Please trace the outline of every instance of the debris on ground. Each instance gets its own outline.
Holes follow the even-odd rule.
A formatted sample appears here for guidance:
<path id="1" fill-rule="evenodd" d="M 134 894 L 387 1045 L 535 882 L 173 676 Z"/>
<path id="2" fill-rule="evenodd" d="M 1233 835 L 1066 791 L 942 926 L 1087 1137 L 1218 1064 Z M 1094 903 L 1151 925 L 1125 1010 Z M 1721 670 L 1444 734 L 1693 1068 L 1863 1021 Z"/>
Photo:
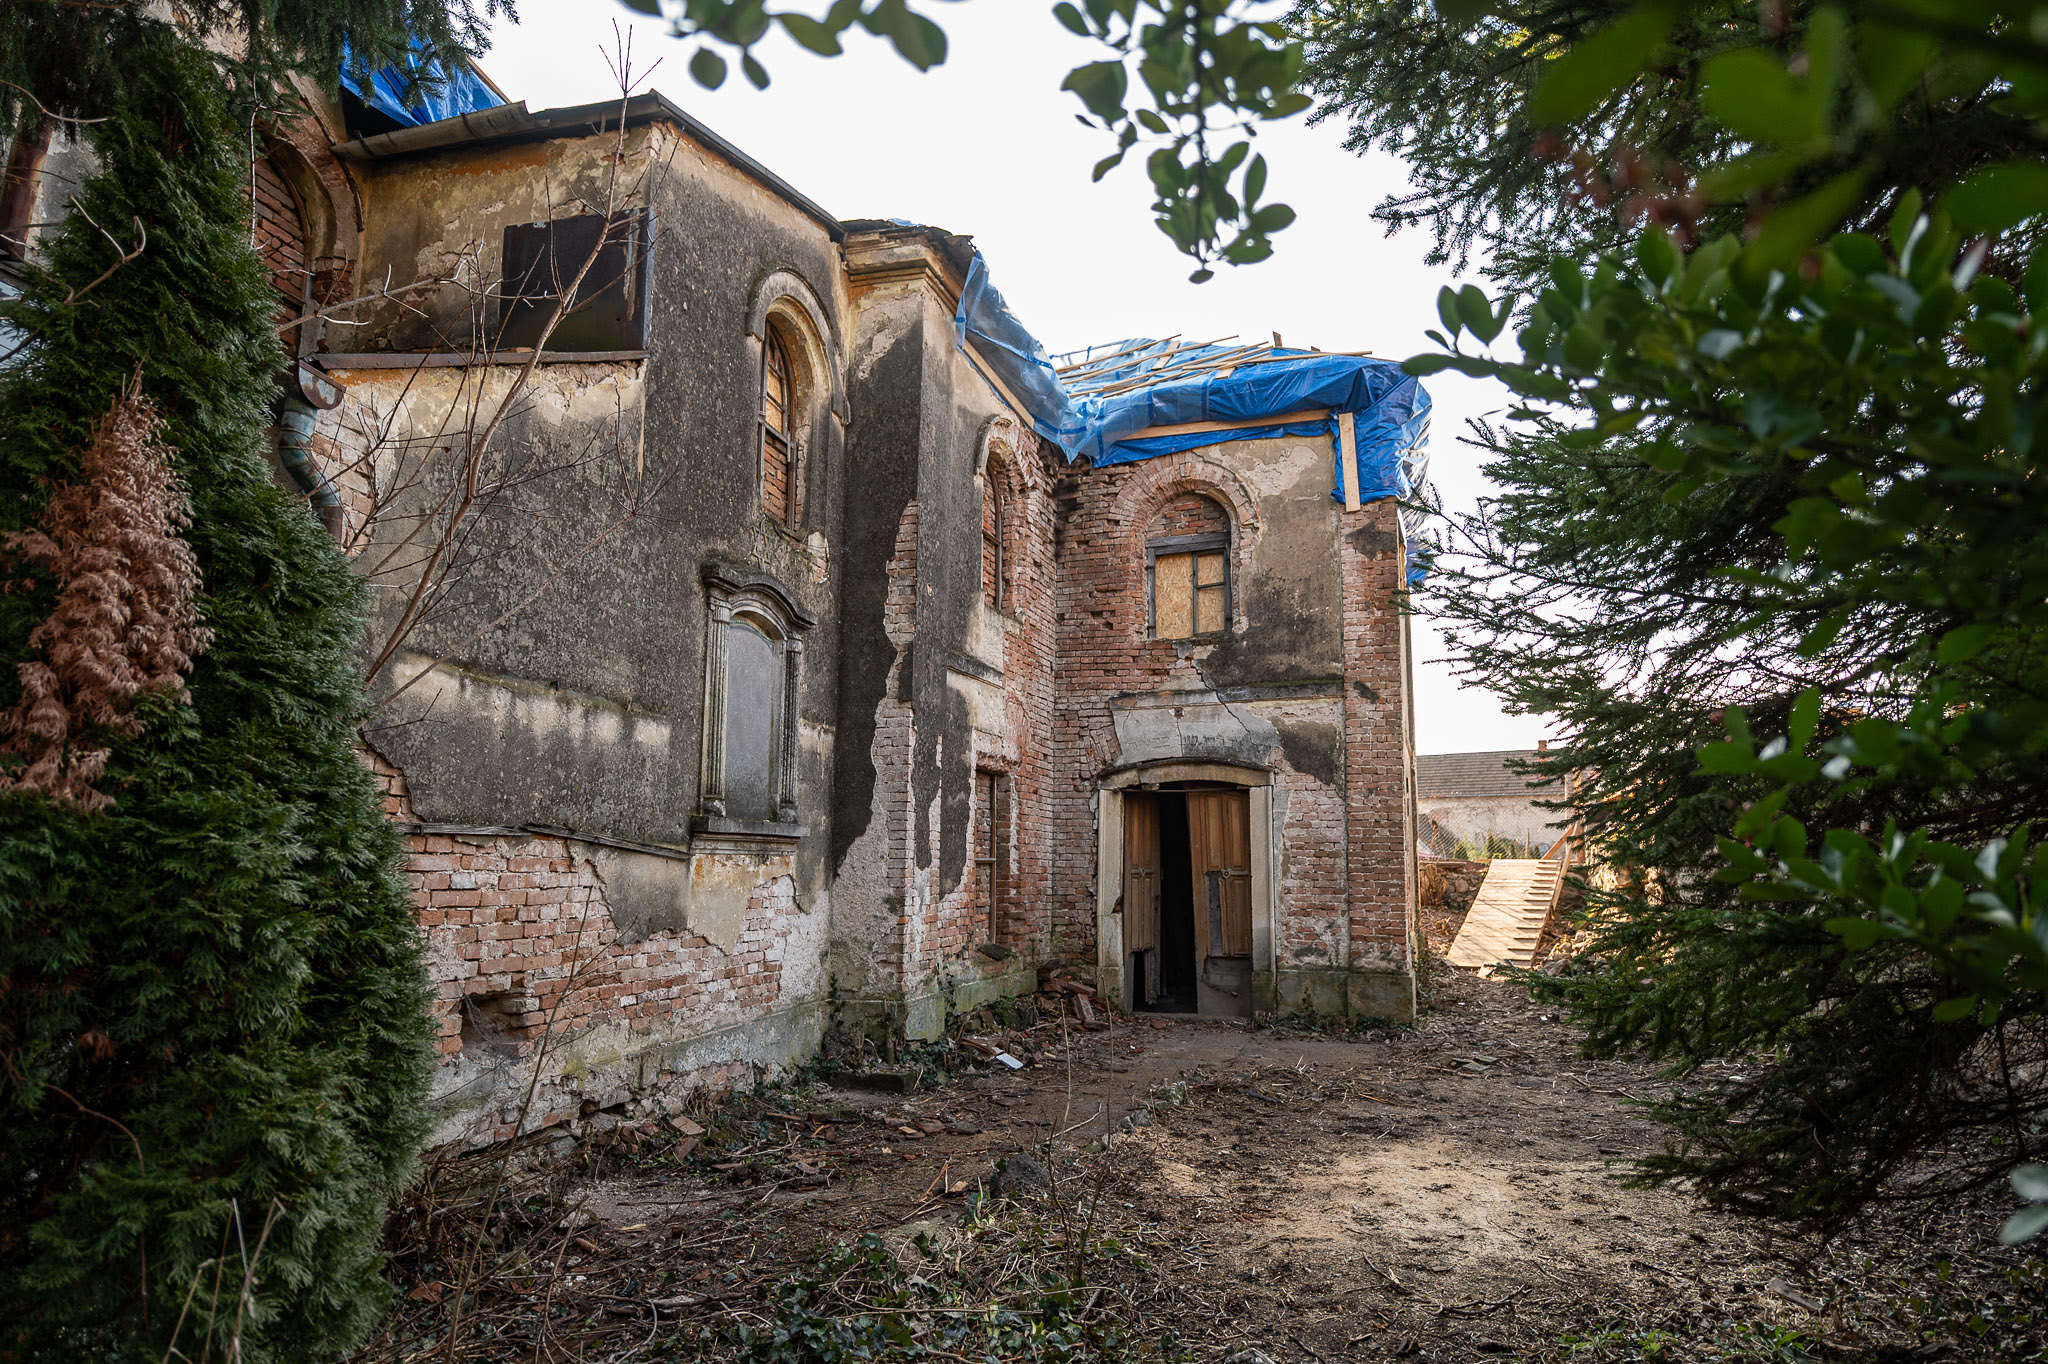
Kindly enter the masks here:
<path id="1" fill-rule="evenodd" d="M 359 1360 L 925 1360 L 1291 1363 L 1509 1358 L 1545 1364 L 1630 1364 L 1644 1360 L 2048 1360 L 2048 1259 L 2040 1248 L 1997 1246 L 2001 1191 L 1896 1207 L 1824 1246 L 1701 1207 L 1679 1190 L 1627 1187 L 1630 1159 L 1656 1151 L 1667 1135 L 1633 1108 L 1665 1082 L 1647 1067 L 1583 1058 L 1572 1028 L 1514 986 L 1439 967 L 1434 1007 L 1413 1026 L 1338 1033 L 1203 1020 L 1106 1017 L 1090 1032 L 1068 1002 L 1088 995 L 1055 973 L 1032 999 L 968 1015 L 944 1049 L 897 1058 L 931 1078 L 917 1093 L 881 1093 L 817 1075 L 672 1119 L 598 1125 L 432 1162 L 390 1219 L 391 1272 L 401 1305 Z M 1031 1059 L 1022 1071 L 999 1065 L 994 1050 Z"/>

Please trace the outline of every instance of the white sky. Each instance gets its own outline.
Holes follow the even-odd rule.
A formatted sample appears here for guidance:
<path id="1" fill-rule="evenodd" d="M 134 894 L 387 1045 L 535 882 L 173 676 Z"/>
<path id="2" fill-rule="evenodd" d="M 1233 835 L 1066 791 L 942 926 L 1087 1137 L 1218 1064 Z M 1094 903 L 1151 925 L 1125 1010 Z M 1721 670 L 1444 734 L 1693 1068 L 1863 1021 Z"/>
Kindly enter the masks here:
<path id="1" fill-rule="evenodd" d="M 973 236 L 1015 313 L 1052 352 L 1134 335 L 1262 338 L 1277 330 L 1288 343 L 1399 358 L 1433 348 L 1421 332 L 1437 324 L 1435 297 L 1450 271 L 1422 266 L 1428 240 L 1415 230 L 1388 239 L 1369 210 L 1407 180 L 1397 158 L 1348 154 L 1336 126 L 1310 128 L 1299 119 L 1269 128 L 1256 139 L 1271 168 L 1267 198 L 1292 204 L 1300 218 L 1275 238 L 1276 255 L 1258 266 L 1223 269 L 1204 286 L 1187 283 L 1190 265 L 1151 224 L 1149 190 L 1137 155 L 1097 185 L 1088 180 L 1094 162 L 1113 149 L 1108 134 L 1076 123 L 1079 101 L 1057 88 L 1068 69 L 1101 53 L 1061 28 L 1041 0 L 997 0 L 928 6 L 952 42 L 946 63 L 921 75 L 882 41 L 856 30 L 839 58 L 819 59 L 776 34 L 758 50 L 774 82 L 757 92 L 734 69 L 721 91 L 705 92 L 687 73 L 690 46 L 667 37 L 664 25 L 603 0 L 521 0 L 522 23 L 500 23 L 482 66 L 505 92 L 536 110 L 617 97 L 606 59 L 614 21 L 632 28 L 635 69 L 664 58 L 646 88 L 658 89 L 837 216 L 911 219 Z M 1549 732 L 1541 718 L 1506 716 L 1492 694 L 1458 685 L 1436 630 L 1426 618 L 1416 620 L 1418 752 L 1450 752 L 1531 747 Z M 1448 508 L 1467 509 L 1485 489 L 1476 451 L 1460 439 L 1468 419 L 1502 409 L 1505 395 L 1494 386 L 1447 373 L 1426 381 L 1435 402 L 1431 472 Z"/>

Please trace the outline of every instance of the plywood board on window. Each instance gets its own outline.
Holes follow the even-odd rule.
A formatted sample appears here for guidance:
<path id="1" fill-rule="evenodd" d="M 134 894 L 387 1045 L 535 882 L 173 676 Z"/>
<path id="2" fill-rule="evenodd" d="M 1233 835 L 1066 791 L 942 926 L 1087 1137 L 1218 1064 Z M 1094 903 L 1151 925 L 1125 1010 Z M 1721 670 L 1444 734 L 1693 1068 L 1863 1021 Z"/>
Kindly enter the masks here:
<path id="1" fill-rule="evenodd" d="M 1220 552 L 1195 555 L 1196 587 L 1195 631 L 1202 634 L 1217 633 L 1226 629 L 1225 555 Z"/>
<path id="2" fill-rule="evenodd" d="M 1157 556 L 1154 568 L 1155 637 L 1162 639 L 1186 638 L 1195 633 L 1195 606 L 1192 574 L 1195 554 L 1181 553 Z"/>

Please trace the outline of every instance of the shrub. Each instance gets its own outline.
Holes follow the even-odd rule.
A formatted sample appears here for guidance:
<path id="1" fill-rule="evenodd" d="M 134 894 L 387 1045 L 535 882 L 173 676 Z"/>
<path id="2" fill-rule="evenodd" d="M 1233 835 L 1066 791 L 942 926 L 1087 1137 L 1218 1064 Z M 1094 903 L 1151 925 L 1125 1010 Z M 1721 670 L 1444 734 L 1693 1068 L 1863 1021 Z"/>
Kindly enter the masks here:
<path id="1" fill-rule="evenodd" d="M 335 1354 L 365 1334 L 385 1302 L 376 1241 L 386 1194 L 407 1172 L 422 1137 L 428 1030 L 416 927 L 392 869 L 398 845 L 354 748 L 362 697 L 350 654 L 359 629 L 360 587 L 309 511 L 272 481 L 263 446 L 281 358 L 264 267 L 248 243 L 239 134 L 206 57 L 162 42 L 131 52 L 123 98 L 90 133 L 100 166 L 7 318 L 34 338 L 0 383 L 0 532 L 27 533 L 50 523 L 51 501 L 90 479 L 81 454 L 116 396 L 139 384 L 190 500 L 189 542 L 209 645 L 192 661 L 184 699 L 174 686 L 141 690 L 122 724 L 72 717 L 107 754 L 91 785 L 112 804 L 101 811 L 26 789 L 0 795 L 0 1354 L 16 1359 L 162 1359 L 173 1340 L 185 1355 L 299 1360 Z M 31 637 L 60 607 L 67 584 L 42 560 L 5 555 L 0 642 L 18 664 L 44 657 Z M 21 700 L 13 667 L 0 678 L 0 711 Z"/>

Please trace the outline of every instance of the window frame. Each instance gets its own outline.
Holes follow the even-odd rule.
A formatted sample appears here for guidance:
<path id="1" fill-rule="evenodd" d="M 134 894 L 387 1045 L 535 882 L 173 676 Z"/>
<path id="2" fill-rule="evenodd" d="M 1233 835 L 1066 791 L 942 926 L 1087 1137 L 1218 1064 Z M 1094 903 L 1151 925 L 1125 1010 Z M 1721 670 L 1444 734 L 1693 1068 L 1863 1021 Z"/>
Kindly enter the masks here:
<path id="1" fill-rule="evenodd" d="M 996 944 L 1003 940 L 1000 929 L 1004 883 L 1003 872 L 1006 847 L 1003 837 L 1008 814 L 1009 773 L 997 769 L 976 767 L 973 779 L 973 829 L 979 836 L 970 850 L 970 864 L 975 879 L 970 905 L 981 917 L 979 926 L 985 931 L 985 943 Z M 983 782 L 988 782 L 987 821 L 983 826 Z"/>
<path id="2" fill-rule="evenodd" d="M 809 833 L 800 820 L 797 775 L 800 753 L 803 636 L 818 620 L 776 578 L 761 572 L 716 562 L 703 565 L 708 601 L 705 655 L 705 693 L 697 813 L 691 825 L 700 832 L 794 839 Z M 771 807 L 767 820 L 731 814 L 727 804 L 728 635 L 736 620 L 769 636 L 776 649 L 782 672 L 771 727 L 770 773 Z"/>
<path id="3" fill-rule="evenodd" d="M 793 533 L 803 524 L 801 490 L 803 443 L 799 417 L 803 404 L 801 375 L 788 327 L 772 316 L 767 322 L 761 348 L 758 390 L 756 472 L 759 483 L 757 501 L 765 518 Z M 771 445 L 778 446 L 784 486 L 784 508 L 779 518 L 767 504 L 767 466 Z M 773 427 L 768 416 L 773 357 L 781 357 L 785 389 L 782 401 L 784 428 Z"/>
<path id="4" fill-rule="evenodd" d="M 647 348 L 656 218 L 650 208 L 621 210 L 610 215 L 574 213 L 542 220 L 507 224 L 500 232 L 502 292 L 489 350 L 517 349 L 537 335 L 569 280 L 561 272 L 579 270 L 588 253 L 595 250 L 590 273 L 570 300 L 548 341 L 547 353 L 603 355 Z M 588 233 L 596 223 L 596 244 L 569 248 L 566 255 L 556 247 L 558 233 Z M 588 333 L 600 333 L 610 346 L 582 344 Z"/>
<path id="5" fill-rule="evenodd" d="M 1231 553 L 1232 531 L 1219 531 L 1159 537 L 1147 541 L 1145 567 L 1146 623 L 1147 639 L 1190 640 L 1212 639 L 1228 635 L 1235 617 L 1234 580 L 1235 576 Z M 1187 635 L 1164 637 L 1158 634 L 1156 584 L 1156 563 L 1160 555 L 1200 554 L 1219 551 L 1223 559 L 1223 623 L 1218 629 L 1211 631 L 1194 631 Z M 1194 602 L 1195 620 L 1199 622 L 1199 591 L 1197 587 Z"/>
<path id="6" fill-rule="evenodd" d="M 1007 525 L 1005 488 L 996 468 L 992 463 L 984 472 L 982 533 L 983 585 L 983 599 L 990 608 L 999 612 L 1007 612 L 1009 605 L 1006 546 Z M 993 546 L 993 590 L 991 595 L 989 583 L 990 572 L 989 553 L 991 542 Z M 991 536 L 991 507 L 993 524 Z"/>

